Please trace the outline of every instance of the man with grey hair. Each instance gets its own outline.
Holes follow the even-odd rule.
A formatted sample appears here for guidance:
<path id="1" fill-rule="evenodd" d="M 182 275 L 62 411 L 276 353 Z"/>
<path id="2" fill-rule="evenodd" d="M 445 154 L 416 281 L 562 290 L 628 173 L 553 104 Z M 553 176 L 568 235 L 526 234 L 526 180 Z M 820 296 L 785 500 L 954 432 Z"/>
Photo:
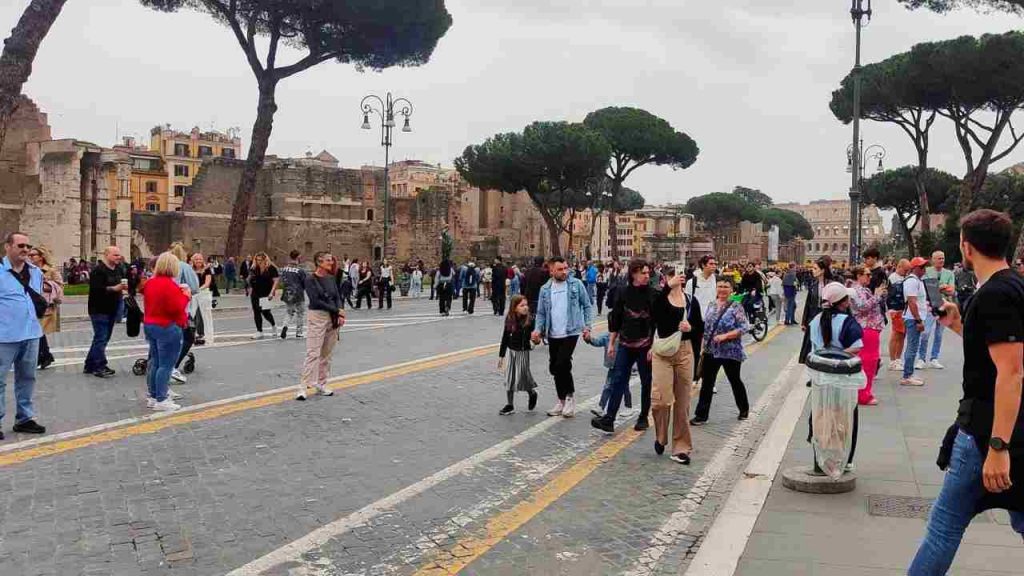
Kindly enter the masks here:
<path id="1" fill-rule="evenodd" d="M 6 255 L 0 263 L 0 324 L 0 420 L 5 415 L 6 403 L 6 375 L 13 367 L 16 402 L 15 433 L 45 434 L 45 428 L 36 423 L 32 399 L 36 377 L 39 340 L 43 333 L 39 322 L 40 308 L 45 311 L 45 301 L 41 295 L 43 280 L 42 272 L 28 261 L 28 255 L 31 245 L 28 236 L 17 232 L 6 235 L 4 247 Z M 4 437 L 0 431 L 0 440 Z"/>
<path id="2" fill-rule="evenodd" d="M 945 369 L 938 359 L 941 350 L 943 333 L 945 329 L 943 325 L 937 321 L 934 315 L 930 314 L 925 317 L 925 330 L 921 335 L 921 339 L 916 368 Z M 954 273 L 950 270 L 945 268 L 945 254 L 941 251 L 935 251 L 931 258 L 931 266 L 926 269 L 924 278 L 937 280 L 939 286 L 939 290 L 944 300 L 952 301 L 956 292 L 956 283 Z M 931 352 L 928 356 L 928 347 L 930 338 L 932 341 Z M 937 308 L 941 306 L 942 302 L 930 303 Z"/>
<path id="3" fill-rule="evenodd" d="M 91 346 L 85 361 L 84 372 L 100 378 L 108 378 L 115 375 L 115 371 L 109 368 L 106 356 L 106 347 L 112 335 L 113 330 L 119 319 L 119 312 L 123 296 L 128 291 L 128 284 L 120 266 L 121 256 L 118 246 L 109 246 L 104 251 L 101 259 L 90 273 L 88 304 L 88 312 L 94 332 Z"/>

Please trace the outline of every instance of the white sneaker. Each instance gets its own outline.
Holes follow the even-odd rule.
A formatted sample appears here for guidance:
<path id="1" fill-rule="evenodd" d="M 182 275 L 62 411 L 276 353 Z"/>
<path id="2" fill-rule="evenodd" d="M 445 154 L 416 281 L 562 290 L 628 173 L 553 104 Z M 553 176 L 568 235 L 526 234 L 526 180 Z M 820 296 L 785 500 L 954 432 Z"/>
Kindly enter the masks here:
<path id="1" fill-rule="evenodd" d="M 566 418 L 570 418 L 575 416 L 575 402 L 573 396 L 567 396 L 561 415 Z"/>
<path id="2" fill-rule="evenodd" d="M 300 339 L 305 339 L 306 337 L 304 333 L 296 333 L 295 336 L 295 338 Z"/>
<path id="3" fill-rule="evenodd" d="M 147 408 L 151 409 L 156 405 L 157 401 L 152 397 L 147 397 Z"/>
<path id="4" fill-rule="evenodd" d="M 264 333 L 261 331 L 259 331 L 254 334 L 251 337 L 252 340 L 259 340 L 264 338 Z"/>
<path id="5" fill-rule="evenodd" d="M 917 387 L 924 386 L 924 382 L 923 380 L 911 377 L 912 378 L 905 378 L 900 380 L 899 384 L 903 386 L 910 386 Z"/>
<path id="6" fill-rule="evenodd" d="M 903 368 L 903 360 L 894 360 L 890 362 L 889 370 L 894 371 L 902 372 Z"/>
<path id="7" fill-rule="evenodd" d="M 322 388 L 317 388 L 317 392 L 319 395 L 329 397 L 334 395 L 334 391 L 328 388 L 324 387 Z"/>
<path id="8" fill-rule="evenodd" d="M 173 369 L 171 374 L 171 378 L 179 383 L 183 384 L 187 382 L 187 379 L 179 370 L 178 368 Z"/>
<path id="9" fill-rule="evenodd" d="M 565 408 L 565 403 L 561 400 L 559 400 L 552 409 L 547 412 L 547 416 L 561 416 Z"/>
<path id="10" fill-rule="evenodd" d="M 718 392 L 717 386 L 713 386 L 713 393 L 715 394 L 719 393 Z"/>
<path id="11" fill-rule="evenodd" d="M 932 369 L 936 369 L 940 370 L 945 369 L 945 366 L 941 364 L 938 360 L 932 360 L 928 363 L 928 367 Z"/>
<path id="12" fill-rule="evenodd" d="M 152 408 L 154 411 L 163 412 L 168 412 L 180 410 L 182 407 L 174 402 L 169 398 L 162 402 L 155 402 Z"/>
<path id="13" fill-rule="evenodd" d="M 183 395 L 174 391 L 169 388 L 168 391 L 168 398 L 171 400 L 177 400 L 183 398 Z"/>
<path id="14" fill-rule="evenodd" d="M 624 407 L 618 412 L 617 417 L 624 419 L 628 419 L 634 416 L 637 412 L 636 408 L 628 407 Z"/>
<path id="15" fill-rule="evenodd" d="M 924 361 L 918 358 L 915 362 L 914 366 L 915 370 L 922 370 L 926 368 L 926 365 Z"/>

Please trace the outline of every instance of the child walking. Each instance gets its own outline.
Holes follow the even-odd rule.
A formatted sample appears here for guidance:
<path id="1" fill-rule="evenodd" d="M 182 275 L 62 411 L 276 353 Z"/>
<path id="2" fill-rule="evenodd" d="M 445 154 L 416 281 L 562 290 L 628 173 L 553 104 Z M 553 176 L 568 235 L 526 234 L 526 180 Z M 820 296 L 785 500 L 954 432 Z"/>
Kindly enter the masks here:
<path id="1" fill-rule="evenodd" d="M 604 365 L 608 370 L 604 387 L 601 394 L 598 409 L 592 409 L 591 413 L 598 417 L 603 417 L 611 394 L 612 389 L 614 366 L 615 363 L 614 356 L 609 357 L 608 350 L 608 345 L 610 338 L 610 334 L 606 332 L 597 336 L 592 334 L 585 341 L 592 346 L 602 348 L 604 352 L 603 357 Z M 632 399 L 630 391 L 627 386 L 624 396 L 624 401 L 625 409 L 619 411 L 619 416 L 627 418 L 633 415 L 632 408 Z"/>
<path id="2" fill-rule="evenodd" d="M 511 356 L 506 373 L 506 385 L 507 403 L 498 413 L 503 416 L 515 414 L 514 397 L 516 391 L 528 392 L 528 409 L 532 411 L 536 407 L 538 396 L 530 368 L 531 334 L 533 330 L 533 322 L 526 297 L 522 295 L 515 295 L 511 300 L 511 304 L 505 320 L 499 353 L 498 370 L 504 369 L 506 352 Z"/>

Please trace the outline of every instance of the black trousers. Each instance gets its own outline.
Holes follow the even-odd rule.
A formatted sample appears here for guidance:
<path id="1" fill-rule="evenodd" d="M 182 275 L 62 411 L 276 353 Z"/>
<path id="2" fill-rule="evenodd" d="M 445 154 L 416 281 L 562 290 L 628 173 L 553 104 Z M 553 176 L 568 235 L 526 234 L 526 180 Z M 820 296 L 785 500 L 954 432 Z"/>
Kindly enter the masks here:
<path id="1" fill-rule="evenodd" d="M 554 379 L 558 400 L 563 400 L 568 396 L 573 396 L 575 391 L 572 370 L 572 357 L 579 339 L 579 335 L 562 338 L 548 338 L 549 352 L 549 371 Z"/>
<path id="2" fill-rule="evenodd" d="M 50 350 L 46 334 L 43 334 L 39 341 L 38 358 L 37 363 L 49 362 L 55 360 Z"/>
<path id="3" fill-rule="evenodd" d="M 462 300 L 462 306 L 465 311 L 470 314 L 474 314 L 474 307 L 477 294 L 477 289 L 475 288 L 463 289 Z"/>
<path id="4" fill-rule="evenodd" d="M 439 312 L 442 314 L 450 313 L 453 294 L 452 288 L 450 284 L 442 284 L 437 287 L 437 297 L 439 305 Z"/>
<path id="5" fill-rule="evenodd" d="M 504 315 L 506 303 L 506 293 L 505 284 L 503 281 L 501 284 L 495 283 L 492 289 L 492 307 L 495 315 Z"/>
<path id="6" fill-rule="evenodd" d="M 255 325 L 258 332 L 263 332 L 263 319 L 267 320 L 271 325 L 273 327 L 277 324 L 272 313 L 270 310 L 263 310 L 260 306 L 259 300 L 260 298 L 255 291 L 251 291 L 250 295 L 250 299 L 253 312 Z"/>
<path id="7" fill-rule="evenodd" d="M 175 369 L 180 368 L 181 363 L 187 356 L 194 344 L 196 335 L 195 328 L 190 326 L 183 330 L 183 343 L 179 357 L 175 365 Z"/>
<path id="8" fill-rule="evenodd" d="M 372 309 L 372 292 L 370 287 L 361 285 L 360 286 L 357 293 L 355 308 L 360 309 L 362 301 L 365 297 L 366 301 L 367 309 Z"/>
<path id="9" fill-rule="evenodd" d="M 386 299 L 387 309 L 392 309 L 392 293 L 390 280 L 383 280 L 379 283 L 378 308 L 383 308 Z"/>
<path id="10" fill-rule="evenodd" d="M 607 284 L 602 284 L 598 283 L 596 287 L 596 301 L 597 306 L 598 314 L 602 314 L 603 306 L 606 297 L 607 291 Z"/>
<path id="11" fill-rule="evenodd" d="M 346 282 L 341 289 L 341 308 L 344 309 L 346 305 L 346 302 L 349 307 L 355 307 L 355 306 L 352 300 L 352 294 L 353 290 L 351 285 Z"/>
<path id="12" fill-rule="evenodd" d="M 724 369 L 732 389 L 736 404 L 740 414 L 749 414 L 749 402 L 745 386 L 741 378 L 741 362 L 736 360 L 720 359 L 709 356 L 704 359 L 702 382 L 699 400 L 695 413 L 695 417 L 700 420 L 706 420 L 708 417 L 714 393 L 714 388 L 718 373 L 720 368 Z"/>

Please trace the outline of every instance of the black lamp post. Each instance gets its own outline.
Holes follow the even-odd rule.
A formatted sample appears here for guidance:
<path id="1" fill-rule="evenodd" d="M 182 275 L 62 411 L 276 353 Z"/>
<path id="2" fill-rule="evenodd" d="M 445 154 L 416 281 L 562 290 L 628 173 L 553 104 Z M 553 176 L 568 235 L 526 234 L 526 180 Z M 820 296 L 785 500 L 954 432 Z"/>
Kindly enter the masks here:
<path id="1" fill-rule="evenodd" d="M 850 150 L 851 155 L 849 164 L 852 169 L 852 180 L 850 192 L 850 222 L 851 236 L 849 258 L 850 266 L 859 260 L 859 227 L 861 207 L 862 155 L 860 129 L 861 99 L 861 56 L 862 30 L 866 22 L 870 22 L 872 15 L 872 0 L 851 0 L 851 8 L 850 13 L 854 23 L 856 33 L 855 64 L 853 70 L 854 87 L 853 106 L 853 138 Z M 857 233 L 852 232 L 857 229 Z"/>
<path id="2" fill-rule="evenodd" d="M 384 98 L 374 95 L 369 95 L 363 98 L 360 105 L 363 115 L 362 129 L 371 130 L 370 113 L 376 114 L 380 118 L 381 126 L 381 144 L 385 149 L 384 178 L 384 225 L 382 258 L 388 258 L 388 244 L 390 221 L 391 217 L 390 212 L 389 153 L 392 144 L 392 135 L 396 124 L 395 119 L 396 113 L 404 117 L 402 132 L 411 132 L 410 118 L 412 113 L 412 104 L 405 98 L 394 99 L 389 91 Z"/>

